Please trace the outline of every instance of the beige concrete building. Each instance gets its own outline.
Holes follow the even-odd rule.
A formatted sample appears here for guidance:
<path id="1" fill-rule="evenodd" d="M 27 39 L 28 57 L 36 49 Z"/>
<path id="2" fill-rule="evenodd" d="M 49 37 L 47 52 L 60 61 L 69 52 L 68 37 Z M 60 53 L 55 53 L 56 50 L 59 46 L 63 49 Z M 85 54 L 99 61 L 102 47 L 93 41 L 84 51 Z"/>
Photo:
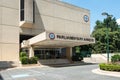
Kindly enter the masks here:
<path id="1" fill-rule="evenodd" d="M 19 62 L 19 54 L 20 50 L 25 50 L 29 53 L 29 57 L 33 57 L 36 54 L 40 54 L 41 63 L 47 63 L 47 60 L 54 60 L 50 62 L 53 63 L 56 61 L 56 58 L 59 57 L 58 61 L 58 63 L 60 59 L 64 63 L 63 58 L 62 58 L 57 55 L 64 55 L 69 61 L 72 55 L 72 47 L 80 45 L 84 45 L 94 43 L 95 39 L 91 37 L 90 36 L 90 11 L 86 9 L 82 8 L 66 3 L 62 2 L 58 0 L 1 0 L 0 3 L 0 61 L 2 62 L 4 61 Z M 47 55 L 49 55 L 48 59 Z"/>

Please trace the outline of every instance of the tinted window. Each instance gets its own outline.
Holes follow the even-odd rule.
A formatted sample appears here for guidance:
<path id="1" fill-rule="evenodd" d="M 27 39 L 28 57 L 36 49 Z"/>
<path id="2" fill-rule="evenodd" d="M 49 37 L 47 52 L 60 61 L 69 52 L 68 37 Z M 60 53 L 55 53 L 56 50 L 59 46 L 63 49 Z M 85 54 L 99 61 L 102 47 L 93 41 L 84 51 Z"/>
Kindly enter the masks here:
<path id="1" fill-rule="evenodd" d="M 23 21 L 24 19 L 24 0 L 20 0 L 20 21 Z"/>

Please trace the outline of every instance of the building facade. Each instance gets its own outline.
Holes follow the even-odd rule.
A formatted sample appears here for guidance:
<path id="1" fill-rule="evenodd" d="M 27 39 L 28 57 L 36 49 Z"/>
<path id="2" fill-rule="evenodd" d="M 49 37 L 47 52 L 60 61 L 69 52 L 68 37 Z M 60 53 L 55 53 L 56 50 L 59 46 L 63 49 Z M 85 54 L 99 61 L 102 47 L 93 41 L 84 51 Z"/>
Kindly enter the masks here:
<path id="1" fill-rule="evenodd" d="M 18 62 L 19 60 L 19 33 L 20 35 L 19 31 L 20 27 L 19 26 L 19 1 L 17 0 L 1 0 L 0 3 L 0 62 L 10 62 L 12 65 L 13 60 L 14 62 Z M 1 66 L 3 65 L 1 64 L 0 64 Z"/>
<path id="2" fill-rule="evenodd" d="M 29 54 L 29 57 L 33 57 L 36 54 L 41 54 L 41 59 L 48 57 L 45 55 L 50 55 L 48 59 L 50 58 L 55 59 L 56 53 L 57 55 L 64 54 L 69 61 L 72 55 L 72 47 L 80 45 L 84 45 L 94 43 L 95 39 L 91 37 L 90 36 L 90 11 L 86 9 L 71 5 L 72 4 L 65 3 L 58 0 L 1 0 L 0 5 L 0 61 L 10 61 L 14 63 L 20 62 L 19 61 L 19 54 L 20 50 L 27 50 Z"/>

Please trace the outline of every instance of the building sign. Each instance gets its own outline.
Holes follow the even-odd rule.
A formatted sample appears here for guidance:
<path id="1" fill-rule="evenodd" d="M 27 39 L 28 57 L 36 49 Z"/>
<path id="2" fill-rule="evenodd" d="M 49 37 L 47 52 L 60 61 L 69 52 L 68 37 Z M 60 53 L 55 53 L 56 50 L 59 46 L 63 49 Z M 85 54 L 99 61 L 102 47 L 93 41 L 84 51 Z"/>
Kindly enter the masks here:
<path id="1" fill-rule="evenodd" d="M 89 17 L 86 15 L 84 15 L 84 21 L 87 22 L 89 21 Z"/>
<path id="2" fill-rule="evenodd" d="M 49 36 L 49 38 L 53 40 L 54 38 L 55 40 L 55 34 L 54 33 L 50 33 Z"/>
<path id="3" fill-rule="evenodd" d="M 77 37 L 71 36 L 60 35 L 56 35 L 56 38 L 60 39 L 71 40 L 76 40 L 85 41 L 94 42 L 94 39 L 90 38 Z"/>

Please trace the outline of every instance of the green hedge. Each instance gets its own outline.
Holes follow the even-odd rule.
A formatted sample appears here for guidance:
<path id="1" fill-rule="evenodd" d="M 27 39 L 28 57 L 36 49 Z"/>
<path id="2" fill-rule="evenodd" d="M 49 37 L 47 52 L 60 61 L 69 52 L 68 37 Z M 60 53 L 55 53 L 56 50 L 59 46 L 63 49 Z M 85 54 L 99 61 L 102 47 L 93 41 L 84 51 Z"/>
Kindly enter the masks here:
<path id="1" fill-rule="evenodd" d="M 72 61 L 82 61 L 84 59 L 82 58 L 84 57 L 75 55 L 73 56 L 72 57 Z"/>
<path id="2" fill-rule="evenodd" d="M 37 64 L 38 58 L 36 57 L 30 57 L 32 58 L 25 57 L 21 57 L 20 59 L 22 64 Z"/>
<path id="3" fill-rule="evenodd" d="M 37 57 L 33 57 L 29 58 L 28 57 L 26 52 L 20 52 L 20 59 L 22 64 L 37 64 L 38 58 Z"/>
<path id="4" fill-rule="evenodd" d="M 120 72 L 120 65 L 116 64 L 110 64 L 103 63 L 99 64 L 100 69 L 102 70 L 111 71 L 115 71 Z"/>
<path id="5" fill-rule="evenodd" d="M 37 64 L 37 62 L 38 58 L 36 57 L 31 57 L 29 60 L 29 64 Z"/>
<path id="6" fill-rule="evenodd" d="M 111 57 L 111 62 L 116 63 L 114 62 L 119 62 L 120 60 L 120 55 L 118 54 L 116 54 Z"/>
<path id="7" fill-rule="evenodd" d="M 24 64 L 29 64 L 29 58 L 25 56 L 24 57 L 20 57 L 21 63 Z"/>
<path id="8" fill-rule="evenodd" d="M 20 52 L 20 57 L 27 57 L 27 53 L 25 52 Z"/>

